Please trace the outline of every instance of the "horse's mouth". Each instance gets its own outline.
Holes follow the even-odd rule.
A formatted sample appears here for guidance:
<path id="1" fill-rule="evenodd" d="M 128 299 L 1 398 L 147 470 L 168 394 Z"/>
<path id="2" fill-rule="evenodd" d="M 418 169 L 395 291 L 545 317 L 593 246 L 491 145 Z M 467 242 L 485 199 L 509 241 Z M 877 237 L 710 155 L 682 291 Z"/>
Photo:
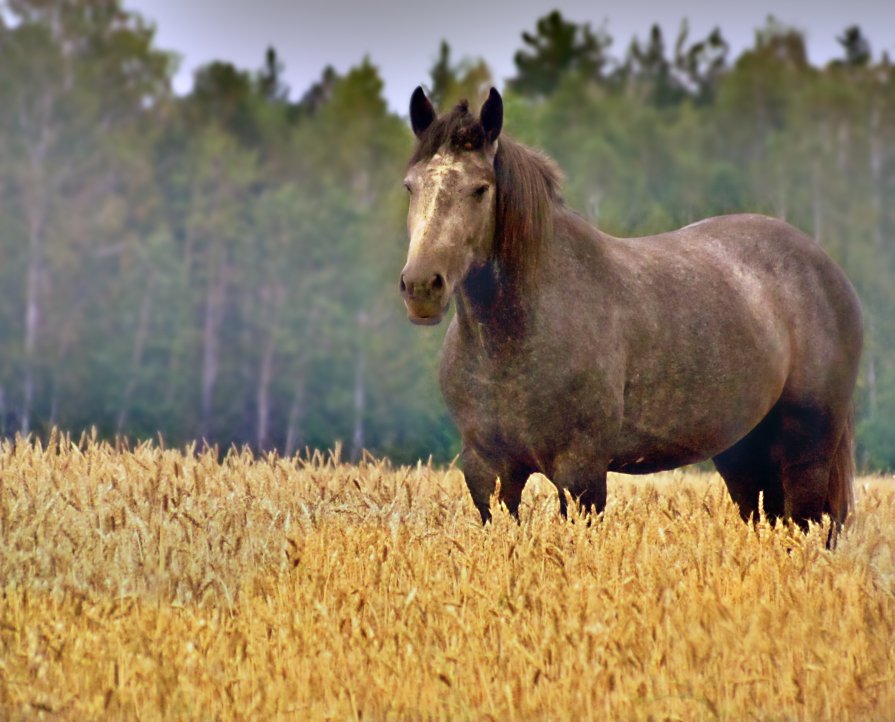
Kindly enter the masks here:
<path id="1" fill-rule="evenodd" d="M 431 326 L 439 324 L 443 318 L 443 314 L 432 315 L 430 316 L 417 315 L 412 312 L 408 311 L 408 317 L 411 322 L 416 325 L 422 325 Z"/>
<path id="2" fill-rule="evenodd" d="M 409 320 L 416 325 L 426 325 L 430 326 L 439 324 L 443 318 L 447 309 L 447 304 L 441 302 L 430 300 L 423 301 L 405 301 L 405 306 Z"/>

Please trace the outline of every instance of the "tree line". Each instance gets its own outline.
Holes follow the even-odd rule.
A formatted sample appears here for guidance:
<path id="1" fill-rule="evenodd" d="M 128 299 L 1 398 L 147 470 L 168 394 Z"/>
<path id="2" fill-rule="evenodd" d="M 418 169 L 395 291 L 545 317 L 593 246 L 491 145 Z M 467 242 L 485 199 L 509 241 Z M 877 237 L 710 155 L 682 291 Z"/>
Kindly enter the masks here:
<path id="1" fill-rule="evenodd" d="M 365 448 L 401 461 L 453 458 L 459 444 L 436 387 L 437 354 L 444 328 L 414 329 L 405 320 L 395 282 L 405 256 L 403 172 L 413 141 L 405 120 L 386 107 L 381 76 L 370 59 L 341 74 L 327 67 L 313 86 L 295 95 L 283 84 L 283 58 L 271 47 L 253 72 L 215 61 L 200 69 L 187 96 L 173 95 L 174 56 L 156 46 L 153 26 L 115 0 L 9 0 L 0 22 L 0 434 L 45 434 L 54 426 L 75 431 L 94 426 L 102 436 L 161 437 L 171 445 L 195 439 L 287 453 L 343 442 L 352 455 Z M 809 63 L 802 34 L 772 19 L 756 32 L 754 45 L 734 58 L 720 28 L 694 40 L 685 25 L 670 43 L 657 25 L 616 55 L 608 32 L 551 12 L 523 35 L 504 94 L 509 133 L 552 154 L 567 174 L 566 195 L 570 204 L 611 234 L 636 235 L 667 230 L 714 214 L 752 210 L 785 218 L 815 237 L 845 269 L 865 303 L 867 341 L 858 394 L 859 461 L 869 468 L 895 468 L 895 69 L 856 26 L 842 30 L 841 57 L 820 68 Z M 430 96 L 444 110 L 462 98 L 478 103 L 495 79 L 482 59 L 455 59 L 443 42 L 425 79 Z"/>

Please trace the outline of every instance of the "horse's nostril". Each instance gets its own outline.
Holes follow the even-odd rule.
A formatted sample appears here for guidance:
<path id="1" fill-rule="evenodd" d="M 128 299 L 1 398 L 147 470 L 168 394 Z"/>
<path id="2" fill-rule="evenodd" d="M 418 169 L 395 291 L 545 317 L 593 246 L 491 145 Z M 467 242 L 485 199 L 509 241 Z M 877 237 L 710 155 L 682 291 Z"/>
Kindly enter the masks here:
<path id="1" fill-rule="evenodd" d="M 404 279 L 404 275 L 402 274 L 401 274 L 399 287 L 402 294 L 405 294 L 407 291 L 407 287 Z"/>
<path id="2" fill-rule="evenodd" d="M 433 290 L 437 291 L 441 291 L 444 287 L 444 280 L 442 274 L 435 274 L 431 282 L 431 286 Z"/>

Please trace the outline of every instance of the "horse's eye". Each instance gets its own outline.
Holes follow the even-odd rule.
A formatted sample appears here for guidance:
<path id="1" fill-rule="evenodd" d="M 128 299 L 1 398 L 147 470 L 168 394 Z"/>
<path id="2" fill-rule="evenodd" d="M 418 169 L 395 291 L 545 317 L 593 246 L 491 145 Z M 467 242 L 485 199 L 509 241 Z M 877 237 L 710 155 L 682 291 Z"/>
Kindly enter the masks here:
<path id="1" fill-rule="evenodd" d="M 489 187 L 486 183 L 478 187 L 474 190 L 473 195 L 475 198 L 479 199 L 483 198 Z"/>

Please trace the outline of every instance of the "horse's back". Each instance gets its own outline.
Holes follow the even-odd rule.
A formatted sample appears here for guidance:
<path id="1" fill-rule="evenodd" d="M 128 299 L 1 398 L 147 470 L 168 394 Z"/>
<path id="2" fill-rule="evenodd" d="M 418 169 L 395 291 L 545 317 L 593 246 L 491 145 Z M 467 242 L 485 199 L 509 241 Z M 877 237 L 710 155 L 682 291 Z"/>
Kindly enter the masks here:
<path id="1" fill-rule="evenodd" d="M 860 341 L 862 333 L 861 306 L 854 289 L 842 270 L 817 242 L 795 227 L 781 220 L 757 214 L 738 214 L 708 218 L 668 233 L 630 240 L 631 247 L 642 246 L 649 249 L 642 262 L 655 265 L 658 274 L 691 273 L 697 278 L 697 286 L 718 285 L 731 295 L 728 301 L 750 305 L 769 325 L 780 319 L 795 338 L 820 335 L 837 339 L 849 347 Z M 700 308 L 699 299 L 694 298 L 692 308 Z"/>
<path id="2" fill-rule="evenodd" d="M 860 311 L 854 290 L 841 269 L 819 243 L 794 226 L 782 220 L 758 214 L 738 214 L 707 218 L 672 232 L 651 237 L 656 240 L 664 238 L 669 245 L 676 246 L 683 254 L 705 251 L 713 254 L 728 267 L 748 269 L 758 277 L 776 281 L 782 291 L 790 287 L 801 289 L 807 284 L 824 283 L 827 293 L 842 294 L 848 297 L 848 302 Z"/>

